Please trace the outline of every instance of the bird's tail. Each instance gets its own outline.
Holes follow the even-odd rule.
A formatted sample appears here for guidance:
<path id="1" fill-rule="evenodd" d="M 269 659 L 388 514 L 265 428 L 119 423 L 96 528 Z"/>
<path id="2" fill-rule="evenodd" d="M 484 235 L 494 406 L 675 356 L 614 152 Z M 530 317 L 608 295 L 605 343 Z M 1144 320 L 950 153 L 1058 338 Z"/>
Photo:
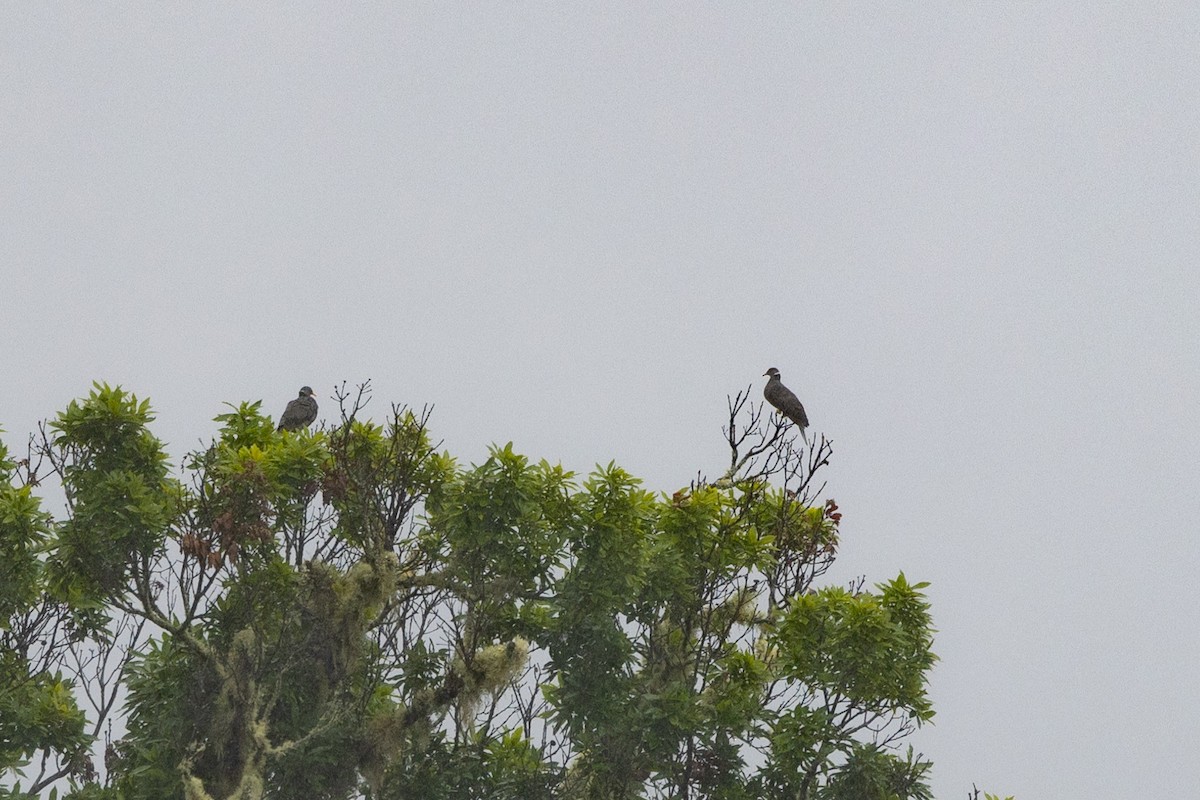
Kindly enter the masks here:
<path id="1" fill-rule="evenodd" d="M 800 432 L 804 441 L 806 446 L 811 446 L 807 438 L 806 431 L 805 427 L 801 426 L 800 428 Z"/>

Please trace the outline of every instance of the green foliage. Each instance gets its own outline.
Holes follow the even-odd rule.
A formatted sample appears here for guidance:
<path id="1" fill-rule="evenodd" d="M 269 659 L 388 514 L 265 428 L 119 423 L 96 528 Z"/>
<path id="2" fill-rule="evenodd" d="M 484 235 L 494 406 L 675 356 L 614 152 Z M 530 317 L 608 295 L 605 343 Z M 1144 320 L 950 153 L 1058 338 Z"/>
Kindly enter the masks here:
<path id="1" fill-rule="evenodd" d="M 432 525 L 449 546 L 448 562 L 453 574 L 483 601 L 488 599 L 497 613 L 508 612 L 511 601 L 522 596 L 533 596 L 549 584 L 551 572 L 558 565 L 556 556 L 565 534 L 559 523 L 570 518 L 569 495 L 571 474 L 544 461 L 534 465 L 513 451 L 511 443 L 502 449 L 494 447 L 489 458 L 481 465 L 464 472 L 449 481 L 430 510 Z"/>
<path id="2" fill-rule="evenodd" d="M 12 486 L 16 466 L 9 458 L 4 444 L 0 441 L 0 629 L 9 629 L 14 615 L 34 604 L 38 599 L 44 580 L 42 563 L 36 555 L 50 534 L 50 516 L 42 510 L 40 500 L 32 494 L 32 486 Z"/>
<path id="3" fill-rule="evenodd" d="M 72 684 L 59 672 L 31 662 L 29 651 L 60 621 L 55 607 L 42 604 L 47 580 L 39 554 L 51 534 L 52 521 L 29 485 L 15 486 L 17 464 L 10 459 L 6 446 L 0 441 L 0 771 L 17 768 L 39 750 L 70 754 L 78 752 L 88 741 L 84 733 L 85 717 L 75 702 Z"/>
<path id="4" fill-rule="evenodd" d="M 0 656 L 0 770 L 21 766 L 36 750 L 53 750 L 63 753 L 74 753 L 87 743 L 84 733 L 85 717 L 76 704 L 71 685 L 61 674 L 31 673 L 29 662 L 16 652 L 2 652 Z"/>
<path id="5" fill-rule="evenodd" d="M 236 452 L 243 448 L 262 447 L 269 445 L 276 433 L 275 428 L 270 418 L 261 411 L 261 401 L 242 402 L 237 407 L 230 405 L 233 411 L 215 416 L 214 421 L 220 423 L 219 443 L 224 450 Z"/>
<path id="6" fill-rule="evenodd" d="M 175 637 L 166 636 L 146 641 L 138 658 L 130 664 L 127 681 L 128 695 L 126 702 L 128 733 L 121 745 L 117 785 L 128 800 L 182 798 L 182 788 L 177 767 L 181 753 L 185 752 L 189 744 L 205 736 L 211 725 L 214 712 L 211 700 L 218 690 L 219 680 L 199 656 L 176 644 Z"/>
<path id="7" fill-rule="evenodd" d="M 780 448 L 778 470 L 699 481 L 670 495 L 655 495 L 613 463 L 581 479 L 557 466 L 495 446 L 483 463 L 463 468 L 432 442 L 426 414 L 395 407 L 383 425 L 359 418 L 357 406 L 328 429 L 277 433 L 258 402 L 229 407 L 210 446 L 185 458 L 182 474 L 170 471 L 147 402 L 99 383 L 90 395 L 57 416 L 47 452 L 70 502 L 63 520 L 51 519 L 27 485 L 13 484 L 15 464 L 0 450 L 6 482 L 0 489 L 0 608 L 11 622 L 40 602 L 60 609 L 75 637 L 63 652 L 127 641 L 121 675 L 127 733 L 107 752 L 105 784 L 76 772 L 76 798 L 182 798 L 460 798 L 928 798 L 926 761 L 894 749 L 908 729 L 933 718 L 925 681 L 935 659 L 925 586 L 898 577 L 867 593 L 813 585 L 837 552 L 840 516 L 834 504 L 816 505 L 771 478 L 812 478 Z M 38 748 L 71 757 L 89 743 L 68 680 L 7 655 L 0 660 L 1 766 L 12 766 Z"/>
<path id="8" fill-rule="evenodd" d="M 123 800 L 121 793 L 116 787 L 103 787 L 96 783 L 86 783 L 63 796 L 63 800 Z M 52 795 L 51 800 L 55 800 Z"/>
<path id="9" fill-rule="evenodd" d="M 52 589 L 59 599 L 84 606 L 100 601 L 123 583 L 135 563 L 150 556 L 161 544 L 176 510 L 180 486 L 167 478 L 167 461 L 161 444 L 146 428 L 153 419 L 148 402 L 105 384 L 97 384 L 85 402 L 72 401 L 50 426 L 57 432 L 55 443 L 63 454 L 62 481 L 71 505 L 71 516 L 58 527 L 56 544 L 50 563 Z"/>
<path id="10" fill-rule="evenodd" d="M 854 743 L 845 762 L 833 774 L 819 795 L 824 800 L 896 800 L 900 798 L 915 800 L 931 800 L 932 795 L 926 782 L 926 775 L 933 764 L 914 755 L 910 747 L 904 759 L 871 744 Z"/>
<path id="11" fill-rule="evenodd" d="M 929 721 L 934 714 L 925 693 L 925 675 L 936 659 L 930 650 L 932 639 L 928 607 L 919 591 L 925 585 L 910 586 L 902 574 L 891 582 L 879 585 L 880 594 L 855 593 L 834 586 L 797 598 L 783 617 L 772 640 L 779 648 L 779 665 L 788 678 L 818 689 L 828 697 L 837 697 L 878 712 L 907 708 L 917 722 Z"/>

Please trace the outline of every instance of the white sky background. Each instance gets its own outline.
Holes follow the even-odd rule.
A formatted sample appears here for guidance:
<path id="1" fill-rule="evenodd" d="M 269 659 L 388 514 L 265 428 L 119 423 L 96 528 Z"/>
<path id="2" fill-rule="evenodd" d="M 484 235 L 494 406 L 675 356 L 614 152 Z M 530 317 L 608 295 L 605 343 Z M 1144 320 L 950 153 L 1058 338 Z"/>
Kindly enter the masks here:
<path id="1" fill-rule="evenodd" d="M 259 399 L 276 415 L 302 384 L 312 384 L 329 419 L 335 382 L 373 379 L 377 416 L 393 401 L 437 404 L 433 428 L 455 455 L 478 462 L 492 441 L 584 471 L 612 459 L 663 491 L 722 468 L 725 399 L 776 365 L 836 447 L 828 491 L 845 511 L 843 552 L 831 580 L 930 580 L 941 660 L 930 687 L 939 716 L 911 741 L 934 761 L 938 797 L 961 798 L 973 783 L 1023 799 L 1178 797 L 1200 784 L 1195 748 L 1200 707 L 1196 450 L 1200 447 L 1200 276 L 1200 5 L 1016 4 L 746 6 L 563 4 L 452 8 L 441 3 L 397 8 L 160 6 L 5 7 L 0 34 L 0 421 L 11 446 L 99 378 L 152 398 L 159 432 L 177 455 L 213 433 L 222 402 Z"/>

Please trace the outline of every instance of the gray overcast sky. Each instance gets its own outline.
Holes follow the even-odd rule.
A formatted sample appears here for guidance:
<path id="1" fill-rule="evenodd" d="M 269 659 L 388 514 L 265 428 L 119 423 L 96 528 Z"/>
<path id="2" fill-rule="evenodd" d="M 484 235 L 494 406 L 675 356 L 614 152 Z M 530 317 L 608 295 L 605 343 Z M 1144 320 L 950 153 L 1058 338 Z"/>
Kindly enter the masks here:
<path id="1" fill-rule="evenodd" d="M 937 721 L 912 739 L 934 762 L 938 797 L 962 797 L 972 783 L 1022 799 L 1180 797 L 1200 786 L 1200 599 L 1196 452 L 1200 449 L 1200 277 L 1200 7 L 1193 3 L 1067 4 L 579 4 L 237 5 L 233 4 L 7 5 L 0 17 L 0 313 L 8 343 L 0 351 L 0 422 L 11 445 L 99 378 L 153 399 L 157 431 L 179 454 L 212 433 L 222 402 L 261 398 L 276 415 L 304 382 L 316 387 L 326 416 L 334 383 L 374 379 L 377 414 L 390 402 L 436 403 L 435 430 L 457 456 L 478 461 L 493 441 L 582 470 L 613 459 L 664 491 L 721 468 L 725 398 L 776 365 L 836 447 L 828 492 L 845 511 L 843 555 L 831 580 L 929 579 L 942 660 L 931 681 Z"/>

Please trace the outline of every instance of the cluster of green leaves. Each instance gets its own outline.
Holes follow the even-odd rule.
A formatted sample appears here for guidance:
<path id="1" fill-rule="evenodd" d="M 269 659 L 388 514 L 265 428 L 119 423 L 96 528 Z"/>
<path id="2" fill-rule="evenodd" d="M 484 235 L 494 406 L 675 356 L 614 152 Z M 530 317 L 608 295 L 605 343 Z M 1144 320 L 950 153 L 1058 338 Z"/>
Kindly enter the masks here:
<path id="1" fill-rule="evenodd" d="M 67 624 L 57 604 L 47 598 L 47 575 L 40 554 L 51 534 L 51 521 L 29 484 L 17 485 L 17 465 L 10 457 L 6 446 L 0 441 L 0 771 L 17 771 L 38 750 L 73 755 L 88 743 L 84 734 L 85 718 L 75 700 L 71 683 L 36 656 L 37 644 L 56 633 L 53 627 Z"/>
<path id="2" fill-rule="evenodd" d="M 75 606 L 86 608 L 100 605 L 126 582 L 133 564 L 150 557 L 160 546 L 176 512 L 180 486 L 168 477 L 167 459 L 161 443 L 147 428 L 153 418 L 148 401 L 141 401 L 120 389 L 102 385 L 83 403 L 74 401 L 51 424 L 61 459 L 61 476 L 72 513 L 57 526 L 55 545 L 49 566 L 53 593 Z"/>
<path id="3" fill-rule="evenodd" d="M 57 417 L 50 451 L 70 503 L 65 519 L 50 520 L 24 486 L 0 493 L 1 546 L 20 576 L 45 574 L 44 584 L 22 578 L 0 592 L 0 604 L 26 609 L 47 593 L 80 615 L 93 638 L 124 614 L 151 626 L 129 653 L 123 679 L 127 733 L 109 752 L 105 787 L 78 780 L 76 797 L 169 798 L 404 798 L 849 797 L 926 798 L 928 762 L 894 747 L 908 731 L 933 717 L 924 686 L 933 660 L 931 618 L 921 589 L 900 576 L 870 592 L 812 586 L 836 553 L 839 519 L 759 475 L 698 483 L 671 495 L 656 495 L 612 463 L 581 480 L 561 468 L 497 446 L 482 464 L 462 467 L 430 440 L 426 417 L 396 407 L 385 425 L 361 420 L 354 408 L 327 430 L 280 433 L 254 402 L 220 415 L 217 439 L 172 476 L 147 404 L 116 388 L 101 386 Z M 73 726 L 59 742 L 46 721 L 20 717 L 21 754 L 40 747 L 66 752 L 82 741 L 82 715 L 70 703 L 60 709 Z M 68 683 L 37 690 L 70 699 Z M 28 712 L 37 704 L 23 695 L 12 701 Z"/>

